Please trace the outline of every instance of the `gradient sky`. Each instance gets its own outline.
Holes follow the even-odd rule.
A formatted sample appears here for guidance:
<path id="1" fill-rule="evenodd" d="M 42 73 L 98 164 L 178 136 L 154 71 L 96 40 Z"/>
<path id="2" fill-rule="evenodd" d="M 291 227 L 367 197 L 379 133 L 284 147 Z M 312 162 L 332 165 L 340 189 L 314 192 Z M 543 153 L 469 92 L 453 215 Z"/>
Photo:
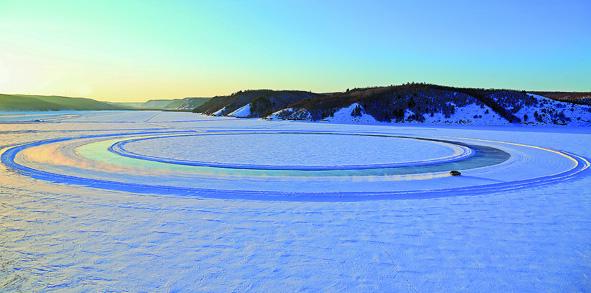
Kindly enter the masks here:
<path id="1" fill-rule="evenodd" d="M 547 90 L 591 91 L 591 0 L 543 1 L 524 0 L 474 1 L 344 1 L 107 1 L 52 1 L 0 0 L 0 93 L 50 94 L 89 97 L 113 101 L 136 101 L 154 98 L 224 95 L 238 90 L 261 88 L 310 90 L 319 92 L 340 91 L 347 88 L 405 83 L 411 81 L 463 86 Z"/>

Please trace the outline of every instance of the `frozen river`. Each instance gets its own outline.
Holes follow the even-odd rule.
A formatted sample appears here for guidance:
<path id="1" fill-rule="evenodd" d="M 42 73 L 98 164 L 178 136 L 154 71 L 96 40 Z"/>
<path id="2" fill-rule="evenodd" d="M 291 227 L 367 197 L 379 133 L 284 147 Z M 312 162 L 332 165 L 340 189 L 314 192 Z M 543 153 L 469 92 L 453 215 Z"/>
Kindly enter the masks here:
<path id="1" fill-rule="evenodd" d="M 47 291 L 68 289 L 75 291 L 360 291 L 434 292 L 465 291 L 567 292 L 591 290 L 591 179 L 587 158 L 591 158 L 591 130 L 583 128 L 548 128 L 514 127 L 478 128 L 371 126 L 286 122 L 208 117 L 190 113 L 160 112 L 55 112 L 0 115 L 0 236 L 0 291 Z M 462 170 L 462 177 L 448 176 L 452 169 Z"/>

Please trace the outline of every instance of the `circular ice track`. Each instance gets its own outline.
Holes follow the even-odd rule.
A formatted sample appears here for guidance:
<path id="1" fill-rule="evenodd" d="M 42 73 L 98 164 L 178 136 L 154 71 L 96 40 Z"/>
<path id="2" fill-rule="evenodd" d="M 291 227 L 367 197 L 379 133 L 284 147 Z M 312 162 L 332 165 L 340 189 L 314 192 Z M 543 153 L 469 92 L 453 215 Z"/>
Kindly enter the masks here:
<path id="1" fill-rule="evenodd" d="M 152 137 L 131 139 L 117 142 L 108 149 L 112 152 L 127 157 L 181 165 L 260 170 L 331 170 L 376 169 L 397 167 L 430 165 L 446 162 L 459 161 L 473 155 L 472 150 L 465 146 L 434 140 L 374 134 L 364 134 L 297 132 L 253 132 L 251 133 L 210 133 Z"/>
<path id="2" fill-rule="evenodd" d="M 566 180 L 589 168 L 589 161 L 576 155 L 540 147 L 513 143 L 462 138 L 447 138 L 417 137 L 378 133 L 317 132 L 305 131 L 226 131 L 208 132 L 178 131 L 174 132 L 143 132 L 91 135 L 40 141 L 12 147 L 2 153 L 1 159 L 6 166 L 24 175 L 47 181 L 120 191 L 149 194 L 222 198 L 330 201 L 434 197 L 476 194 L 537 186 Z M 449 170 L 460 170 L 463 175 L 455 178 L 449 175 Z"/>

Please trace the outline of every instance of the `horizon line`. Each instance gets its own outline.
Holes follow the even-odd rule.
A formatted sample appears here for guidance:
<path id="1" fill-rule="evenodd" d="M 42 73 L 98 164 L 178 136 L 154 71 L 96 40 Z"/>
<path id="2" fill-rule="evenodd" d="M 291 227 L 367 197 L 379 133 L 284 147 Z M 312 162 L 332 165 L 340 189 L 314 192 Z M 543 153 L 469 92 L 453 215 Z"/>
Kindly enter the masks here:
<path id="1" fill-rule="evenodd" d="M 462 89 L 473 89 L 496 90 L 521 91 L 530 92 L 559 93 L 576 93 L 580 94 L 585 93 L 591 93 L 591 88 L 588 90 L 567 90 L 561 89 L 557 90 L 527 89 L 523 89 L 496 87 L 461 86 L 424 82 L 406 82 L 406 83 L 383 85 L 379 85 L 356 87 L 349 87 L 341 90 L 329 91 L 318 91 L 302 89 L 274 88 L 252 88 L 236 90 L 226 94 L 206 95 L 187 95 L 178 97 L 156 98 L 157 97 L 139 98 L 136 100 L 124 100 L 127 99 L 123 97 L 111 98 L 101 97 L 90 95 L 85 96 L 54 93 L 10 93 L 0 92 L 0 95 L 27 96 L 63 97 L 70 98 L 78 98 L 91 99 L 102 102 L 111 103 L 138 103 L 156 100 L 172 100 L 190 98 L 211 98 L 219 96 L 228 96 L 239 92 L 263 90 L 280 91 L 301 91 L 322 94 L 341 93 L 350 90 L 389 87 L 393 87 L 416 84 L 417 85 L 428 85 L 439 86 Z"/>

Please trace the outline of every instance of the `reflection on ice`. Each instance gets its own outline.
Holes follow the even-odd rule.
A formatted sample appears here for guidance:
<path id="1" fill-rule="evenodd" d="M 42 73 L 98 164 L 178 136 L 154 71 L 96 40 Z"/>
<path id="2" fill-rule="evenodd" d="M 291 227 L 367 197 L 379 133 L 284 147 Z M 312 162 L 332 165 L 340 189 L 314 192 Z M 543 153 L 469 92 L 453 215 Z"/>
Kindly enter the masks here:
<path id="1" fill-rule="evenodd" d="M 270 291 L 274 289 L 322 291 L 437 291 L 443 288 L 462 288 L 468 291 L 585 291 L 591 284 L 586 276 L 591 266 L 582 256 L 591 254 L 591 198 L 588 187 L 591 180 L 586 171 L 567 181 L 555 181 L 550 185 L 542 185 L 516 190 L 415 199 L 350 201 L 272 201 L 206 198 L 197 193 L 189 197 L 168 196 L 90 188 L 35 179 L 15 173 L 2 164 L 0 177 L 0 291 Z M 518 143 L 559 150 L 591 158 L 591 136 L 577 129 L 524 129 L 516 127 L 489 129 L 360 126 L 279 122 L 204 117 L 190 113 L 134 112 L 88 112 L 72 118 L 50 122 L 0 124 L 0 152 L 5 152 L 9 146 L 56 138 L 148 131 L 297 130 L 343 132 L 376 132 L 402 136 L 457 138 L 477 144 L 490 145 L 477 139 Z M 45 145 L 15 158 L 17 162 L 40 169 L 75 176 L 98 176 L 148 185 L 161 183 L 213 189 L 239 183 L 236 188 L 261 189 L 286 187 L 264 177 L 199 175 L 188 166 L 157 168 L 157 162 L 126 161 L 105 149 L 120 139 L 116 137 L 102 145 L 103 138 L 76 143 Z M 498 165 L 462 172 L 463 176 L 394 181 L 374 176 L 375 182 L 353 177 L 331 180 L 308 178 L 283 178 L 285 184 L 298 191 L 326 188 L 348 191 L 370 188 L 429 188 L 476 181 L 480 184 L 504 183 L 522 179 L 555 176 L 572 168 L 575 163 L 549 152 L 495 143 L 495 147 L 512 156 Z M 130 174 L 124 179 L 121 172 L 144 169 L 145 173 Z M 164 174 L 156 181 L 153 174 Z"/>

